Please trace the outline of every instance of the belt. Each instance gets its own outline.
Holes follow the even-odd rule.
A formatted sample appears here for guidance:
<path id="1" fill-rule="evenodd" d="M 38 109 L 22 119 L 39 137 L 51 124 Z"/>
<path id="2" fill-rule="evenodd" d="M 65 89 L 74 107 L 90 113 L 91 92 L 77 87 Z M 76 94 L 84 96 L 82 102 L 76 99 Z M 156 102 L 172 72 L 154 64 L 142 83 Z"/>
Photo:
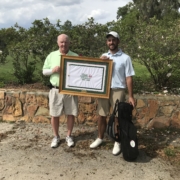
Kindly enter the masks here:
<path id="1" fill-rule="evenodd" d="M 58 89 L 60 88 L 56 86 L 52 86 L 52 88 Z"/>

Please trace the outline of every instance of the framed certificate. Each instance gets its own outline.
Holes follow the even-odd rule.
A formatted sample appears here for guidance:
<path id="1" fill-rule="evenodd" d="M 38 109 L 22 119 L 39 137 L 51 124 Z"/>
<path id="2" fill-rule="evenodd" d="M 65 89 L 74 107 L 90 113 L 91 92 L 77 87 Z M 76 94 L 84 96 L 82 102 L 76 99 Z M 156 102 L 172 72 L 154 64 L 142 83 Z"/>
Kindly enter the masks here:
<path id="1" fill-rule="evenodd" d="M 59 92 L 63 94 L 67 94 L 81 96 L 87 96 L 99 98 L 109 98 L 111 81 L 113 61 L 109 59 L 105 60 L 100 59 L 98 58 L 94 58 L 78 56 L 70 56 L 62 55 L 61 57 L 60 72 L 60 81 Z"/>

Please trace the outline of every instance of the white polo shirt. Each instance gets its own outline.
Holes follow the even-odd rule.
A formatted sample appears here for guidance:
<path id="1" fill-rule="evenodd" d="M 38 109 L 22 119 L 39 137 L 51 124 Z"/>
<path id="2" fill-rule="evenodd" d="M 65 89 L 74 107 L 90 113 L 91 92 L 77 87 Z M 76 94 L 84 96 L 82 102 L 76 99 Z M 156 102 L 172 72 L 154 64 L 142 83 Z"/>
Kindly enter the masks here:
<path id="1" fill-rule="evenodd" d="M 112 81 L 111 79 L 111 88 L 115 89 L 120 88 L 125 88 L 127 87 L 126 82 L 126 77 L 132 76 L 135 75 L 134 69 L 133 68 L 131 59 L 127 54 L 123 53 L 121 49 L 119 49 L 119 50 L 117 53 L 113 54 L 111 54 L 109 50 L 108 52 L 103 54 L 103 56 L 106 56 L 113 60 Z"/>

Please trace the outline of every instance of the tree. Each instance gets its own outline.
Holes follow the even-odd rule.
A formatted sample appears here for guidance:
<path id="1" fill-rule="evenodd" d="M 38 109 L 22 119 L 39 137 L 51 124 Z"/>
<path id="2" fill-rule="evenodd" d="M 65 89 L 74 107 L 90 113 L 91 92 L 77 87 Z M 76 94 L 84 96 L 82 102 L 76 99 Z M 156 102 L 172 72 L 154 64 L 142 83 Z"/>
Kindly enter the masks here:
<path id="1" fill-rule="evenodd" d="M 133 41 L 136 42 L 134 46 L 132 46 L 132 54 L 135 60 L 145 66 L 149 72 L 153 80 L 156 89 L 158 90 L 164 87 L 168 87 L 172 88 L 173 83 L 171 78 L 177 75 L 179 70 L 180 62 L 180 40 L 179 36 L 180 28 L 180 20 L 169 21 L 164 22 L 164 20 L 160 21 L 155 17 L 150 19 L 148 25 L 145 21 L 141 20 L 138 21 L 138 26 L 135 31 Z"/>
<path id="2" fill-rule="evenodd" d="M 139 12 L 139 13 L 142 18 L 147 20 L 156 16 L 157 19 L 162 19 L 164 15 L 165 16 L 169 14 L 169 13 L 173 13 L 174 15 L 178 15 L 178 10 L 180 7 L 180 1 L 178 0 L 133 0 L 134 3 Z"/>
<path id="3" fill-rule="evenodd" d="M 116 15 L 117 21 L 119 19 L 123 19 L 127 14 L 131 13 L 131 10 L 132 12 L 134 8 L 134 4 L 132 3 L 128 3 L 128 4 L 122 7 L 119 7 L 117 11 L 117 17 Z"/>
<path id="4" fill-rule="evenodd" d="M 17 23 L 15 26 L 16 27 L 16 31 L 18 34 L 18 41 L 14 44 L 9 47 L 9 53 L 12 58 L 13 70 L 13 74 L 17 79 L 20 84 L 28 83 L 32 83 L 33 81 L 33 76 L 35 71 L 36 63 L 37 62 L 35 58 L 34 59 L 32 54 L 31 47 L 28 32 L 25 28 L 20 27 Z"/>
<path id="5" fill-rule="evenodd" d="M 60 31 L 61 25 L 59 24 L 60 22 L 58 19 L 57 24 L 51 24 L 48 18 L 44 18 L 43 20 L 36 20 L 32 23 L 33 25 L 28 31 L 29 43 L 31 47 L 31 50 L 36 57 L 42 62 L 44 62 L 45 59 L 48 54 L 52 51 L 58 48 L 57 43 L 57 37 L 60 33 Z"/>
<path id="6" fill-rule="evenodd" d="M 137 27 L 138 27 L 138 15 L 139 13 L 136 8 L 134 8 L 133 4 L 126 6 L 129 8 L 127 12 L 123 17 L 119 18 L 116 22 L 114 21 L 107 23 L 107 24 L 109 31 L 113 30 L 119 33 L 120 37 L 120 45 L 122 50 L 127 53 L 131 55 L 132 53 L 132 48 L 135 44 L 137 42 L 135 42 L 133 37 Z"/>
<path id="7" fill-rule="evenodd" d="M 69 34 L 69 31 L 71 31 L 73 27 L 71 21 L 68 20 L 63 23 L 65 24 L 61 26 L 61 31 L 66 34 Z"/>
<path id="8" fill-rule="evenodd" d="M 168 87 L 172 89 L 174 86 L 179 87 L 177 82 L 179 72 L 179 68 L 176 68 L 180 66 L 179 57 L 180 41 L 179 34 L 180 30 L 179 21 L 180 18 L 178 9 L 180 1 L 176 0 L 174 1 L 166 0 L 134 0 L 134 4 L 128 5 L 124 7 L 119 9 L 116 16 L 120 19 L 114 24 L 113 28 L 120 33 L 121 41 L 121 45 L 124 51 L 131 55 L 132 59 L 138 62 L 146 67 L 151 76 L 155 89 L 158 90 L 162 89 L 164 87 Z"/>
<path id="9" fill-rule="evenodd" d="M 9 47 L 14 45 L 18 41 L 19 35 L 15 28 L 13 27 L 9 28 L 6 29 L 4 28 L 0 30 L 0 64 L 3 63 L 7 62 L 6 61 L 6 58 L 9 54 Z"/>
<path id="10" fill-rule="evenodd" d="M 47 17 L 42 20 L 36 20 L 31 24 L 33 25 L 28 31 L 28 41 L 27 39 L 29 46 L 29 50 L 31 50 L 31 55 L 33 59 L 36 59 L 36 65 L 38 62 L 40 69 L 37 69 L 39 78 L 44 84 L 49 84 L 49 79 L 46 77 L 42 75 L 42 67 L 45 59 L 49 53 L 53 51 L 58 49 L 57 40 L 57 36 L 61 33 L 61 29 L 60 20 L 59 21 L 58 19 L 56 24 L 52 24 Z"/>
<path id="11" fill-rule="evenodd" d="M 81 25 L 77 25 L 72 27 L 74 28 L 70 31 L 71 43 L 71 49 L 72 49 L 79 54 L 84 56 L 95 57 L 99 57 L 105 50 L 106 52 L 105 36 L 108 31 L 107 26 L 108 25 L 104 25 L 96 23 L 95 23 L 93 18 L 91 18 L 87 20 L 89 21 Z"/>

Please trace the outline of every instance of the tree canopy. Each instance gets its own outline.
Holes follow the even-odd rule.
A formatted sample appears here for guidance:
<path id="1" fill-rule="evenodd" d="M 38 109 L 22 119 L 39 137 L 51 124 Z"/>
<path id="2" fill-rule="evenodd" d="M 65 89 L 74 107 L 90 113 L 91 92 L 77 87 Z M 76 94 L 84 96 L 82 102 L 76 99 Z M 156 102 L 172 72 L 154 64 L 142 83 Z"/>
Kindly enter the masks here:
<path id="1" fill-rule="evenodd" d="M 105 37 L 108 32 L 112 30 L 116 31 L 120 34 L 121 48 L 132 57 L 133 62 L 137 62 L 146 67 L 151 76 L 155 89 L 161 89 L 164 87 L 173 87 L 178 86 L 177 80 L 179 72 L 180 60 L 180 38 L 179 34 L 180 30 L 180 18 L 179 14 L 180 0 L 133 0 L 133 3 L 130 3 L 123 7 L 119 7 L 117 11 L 117 21 L 108 22 L 105 24 L 96 23 L 93 18 L 89 18 L 85 23 L 77 25 L 73 25 L 71 21 L 67 20 L 63 25 L 59 19 L 56 24 L 52 24 L 47 17 L 42 20 L 35 20 L 29 29 L 25 29 L 17 24 L 13 27 L 0 30 L 0 63 L 6 63 L 6 58 L 9 54 L 13 58 L 14 74 L 21 84 L 31 82 L 38 63 L 43 64 L 46 57 L 50 52 L 57 49 L 57 36 L 62 33 L 68 34 L 71 40 L 71 49 L 79 55 L 93 57 L 98 57 L 107 50 Z"/>

